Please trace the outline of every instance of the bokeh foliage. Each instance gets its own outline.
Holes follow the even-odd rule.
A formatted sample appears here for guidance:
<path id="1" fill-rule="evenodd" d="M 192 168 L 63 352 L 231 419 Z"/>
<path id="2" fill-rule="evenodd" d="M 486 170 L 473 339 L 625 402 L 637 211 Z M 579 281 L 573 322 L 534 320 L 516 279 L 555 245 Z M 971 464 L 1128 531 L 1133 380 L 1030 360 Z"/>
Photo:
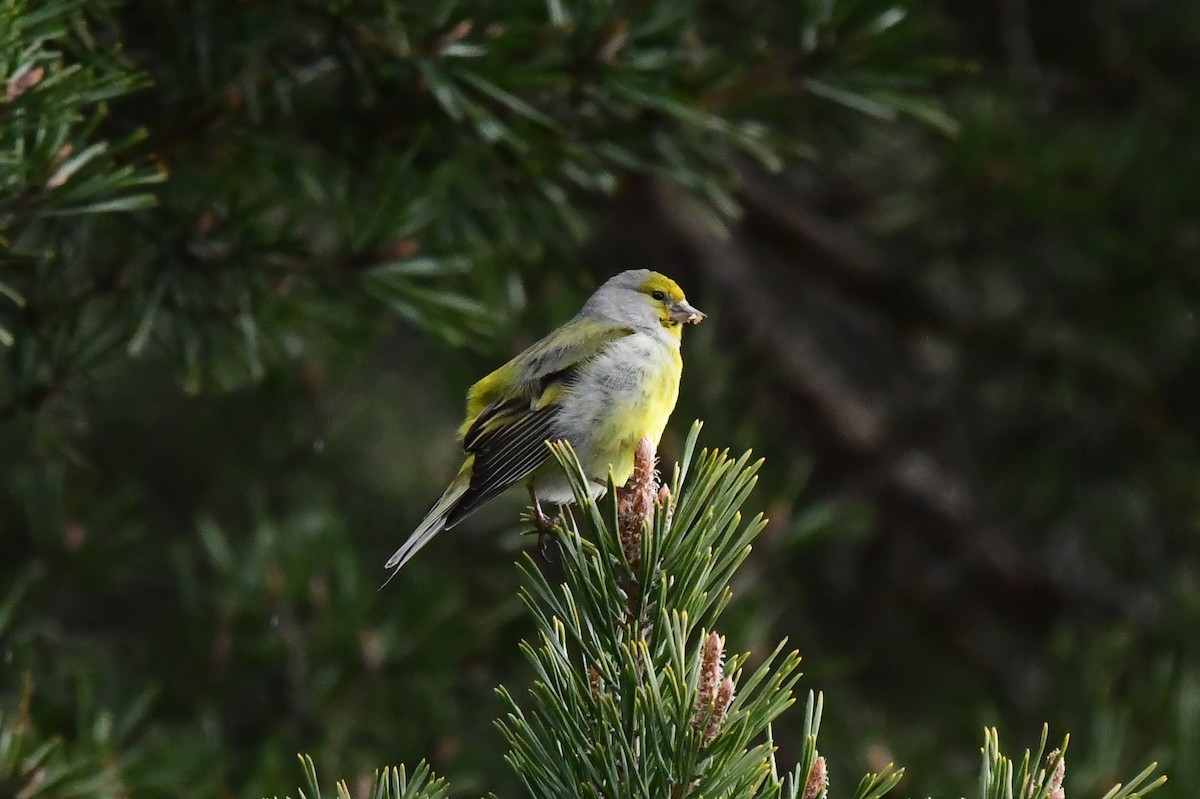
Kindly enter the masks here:
<path id="1" fill-rule="evenodd" d="M 663 454 L 679 454 L 683 418 L 705 417 L 711 438 L 764 452 L 770 525 L 735 583 L 735 647 L 763 653 L 789 635 L 832 705 L 822 727 L 837 785 L 893 759 L 909 767 L 903 792 L 956 795 L 976 774 L 978 728 L 995 723 L 1024 746 L 1043 720 L 1073 733 L 1070 793 L 1096 791 L 1151 758 L 1173 776 L 1158 796 L 1193 796 L 1200 774 L 1200 655 L 1193 632 L 1200 625 L 1196 323 L 1200 138 L 1200 16 L 1166 0 L 981 6 L 853 0 L 794 3 L 316 2 L 5 0 L 0 26 L 0 710 L 40 736 L 61 735 L 80 780 L 117 780 L 134 795 L 272 795 L 295 782 L 294 752 L 311 752 L 325 773 L 369 775 L 384 763 L 430 761 L 462 793 L 512 785 L 498 756 L 496 684 L 529 680 L 516 643 L 532 629 L 516 598 L 517 498 L 441 540 L 381 595 L 377 568 L 455 468 L 452 437 L 466 384 L 568 316 L 598 280 L 627 265 L 655 265 L 677 277 L 710 318 L 685 344 L 684 395 Z M 799 751 L 801 731 L 776 728 L 777 744 Z"/>

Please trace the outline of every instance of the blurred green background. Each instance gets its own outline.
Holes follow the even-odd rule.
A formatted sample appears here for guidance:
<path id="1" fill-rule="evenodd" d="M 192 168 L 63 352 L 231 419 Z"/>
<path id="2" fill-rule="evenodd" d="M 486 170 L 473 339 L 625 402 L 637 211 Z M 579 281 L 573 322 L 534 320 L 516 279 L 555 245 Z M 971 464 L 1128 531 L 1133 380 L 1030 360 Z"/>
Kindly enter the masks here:
<path id="1" fill-rule="evenodd" d="M 157 3 L 14 1 L 0 11 L 0 529 L 0 712 L 8 729 L 65 742 L 57 755 L 75 776 L 43 795 L 252 796 L 289 792 L 301 780 L 294 753 L 311 752 L 322 774 L 357 782 L 381 765 L 428 758 L 459 795 L 519 793 L 502 760 L 494 686 L 531 680 L 516 645 L 532 628 L 517 599 L 521 496 L 506 497 L 432 544 L 382 592 L 383 563 L 440 492 L 461 458 L 453 439 L 468 385 L 574 313 L 598 282 L 627 267 L 653 267 L 676 278 L 709 320 L 685 336 L 683 393 L 660 454 L 670 464 L 692 419 L 706 420 L 702 444 L 764 454 L 764 478 L 750 503 L 772 519 L 737 581 L 725 631 L 733 648 L 765 655 L 784 636 L 805 655 L 804 689 L 826 692 L 822 740 L 835 794 L 892 759 L 909 769 L 895 796 L 959 796 L 973 790 L 983 725 L 997 725 L 1009 749 L 1035 745 L 1043 722 L 1071 735 L 1067 795 L 1093 796 L 1153 759 L 1171 776 L 1162 799 L 1200 794 L 1200 120 L 1200 8 L 1168 0 L 942 2 L 482 2 L 167 0 Z M 774 731 L 784 763 L 799 749 L 797 711 Z M 0 795 L 17 795 L 30 775 L 0 770 Z"/>

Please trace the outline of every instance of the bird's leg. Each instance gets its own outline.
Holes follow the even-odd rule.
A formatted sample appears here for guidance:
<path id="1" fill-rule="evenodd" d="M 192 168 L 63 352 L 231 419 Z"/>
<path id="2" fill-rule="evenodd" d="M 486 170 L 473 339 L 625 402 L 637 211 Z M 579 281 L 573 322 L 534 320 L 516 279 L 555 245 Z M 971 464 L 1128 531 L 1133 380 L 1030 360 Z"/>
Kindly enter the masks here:
<path id="1" fill-rule="evenodd" d="M 560 525 L 558 516 L 551 517 L 546 515 L 541 506 L 532 481 L 528 485 L 528 490 L 531 500 L 533 521 L 538 532 L 538 548 L 544 560 L 550 561 L 547 549 L 547 541 L 549 536 Z"/>
<path id="2" fill-rule="evenodd" d="M 551 517 L 545 514 L 541 506 L 532 482 L 528 484 L 528 492 L 531 500 L 533 520 L 537 529 L 541 532 L 548 532 L 557 526 L 558 522 L 557 517 Z"/>

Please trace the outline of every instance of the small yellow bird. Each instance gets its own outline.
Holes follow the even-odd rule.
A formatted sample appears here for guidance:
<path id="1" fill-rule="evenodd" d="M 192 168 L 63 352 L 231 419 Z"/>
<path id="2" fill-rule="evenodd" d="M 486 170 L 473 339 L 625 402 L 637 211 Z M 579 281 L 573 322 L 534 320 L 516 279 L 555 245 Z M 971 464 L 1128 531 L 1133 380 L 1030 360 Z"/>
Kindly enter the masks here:
<path id="1" fill-rule="evenodd" d="M 441 530 L 453 527 L 486 502 L 520 481 L 526 481 L 540 528 L 547 524 L 539 500 L 563 504 L 573 500 L 569 484 L 552 458 L 546 441 L 565 440 L 571 444 L 598 497 L 605 491 L 610 468 L 615 485 L 623 485 L 632 474 L 635 446 L 644 437 L 657 444 L 677 400 L 682 364 L 680 349 L 682 325 L 697 324 L 706 316 L 688 303 L 678 284 L 663 275 L 646 269 L 620 272 L 597 289 L 575 317 L 472 386 L 468 392 L 466 418 L 458 433 L 468 457 L 452 482 L 413 533 L 384 565 L 395 573 Z"/>

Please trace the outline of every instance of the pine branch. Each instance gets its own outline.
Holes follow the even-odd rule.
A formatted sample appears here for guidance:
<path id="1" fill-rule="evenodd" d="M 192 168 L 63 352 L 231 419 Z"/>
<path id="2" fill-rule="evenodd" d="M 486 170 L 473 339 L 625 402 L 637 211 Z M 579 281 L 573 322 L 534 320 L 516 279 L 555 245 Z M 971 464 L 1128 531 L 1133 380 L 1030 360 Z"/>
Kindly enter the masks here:
<path id="1" fill-rule="evenodd" d="M 125 752 L 131 732 L 141 720 L 151 703 L 150 693 L 145 693 L 120 713 L 102 709 L 91 716 L 79 715 L 80 729 L 72 739 L 40 729 L 29 710 L 36 686 L 32 676 L 26 672 L 20 695 L 13 708 L 0 710 L 0 796 L 28 799 L 55 799 L 59 797 L 114 797 L 127 795 L 125 772 L 130 758 Z M 0 633 L 12 608 L 11 603 L 18 592 L 14 592 L 0 608 Z"/>
<path id="2" fill-rule="evenodd" d="M 744 522 L 740 510 L 754 484 L 759 462 L 707 450 L 696 453 L 698 423 L 689 435 L 683 459 L 674 472 L 669 491 L 659 491 L 653 479 L 653 448 L 639 447 L 634 481 L 622 493 L 610 484 L 606 500 L 591 502 L 586 479 L 568 444 L 551 445 L 576 490 L 576 505 L 567 511 L 561 543 L 565 582 L 553 587 L 529 558 L 523 567 L 528 582 L 523 596 L 539 628 L 539 640 L 523 648 L 538 676 L 526 704 L 500 689 L 510 714 L 499 725 L 511 748 L 508 761 L 534 796 L 780 796 L 783 788 L 767 733 L 771 722 L 793 702 L 791 690 L 800 673 L 798 653 L 782 654 L 782 646 L 750 671 L 747 653 L 723 658 L 724 641 L 713 629 L 730 595 L 728 579 L 749 552 L 749 543 L 765 524 L 761 515 Z"/>
<path id="3" fill-rule="evenodd" d="M 448 794 L 448 788 L 444 780 L 434 776 L 426 763 L 420 762 L 410 776 L 404 767 L 386 767 L 376 772 L 366 795 L 367 799 L 445 799 Z M 314 763 L 308 755 L 299 755 L 307 792 L 303 789 L 298 790 L 299 799 L 321 799 L 322 794 Z M 345 780 L 340 780 L 335 787 L 337 799 L 352 799 L 353 794 Z"/>
<path id="4" fill-rule="evenodd" d="M 1070 736 L 1065 737 L 1058 747 L 1046 754 L 1049 731 L 1048 726 L 1044 726 L 1038 747 L 1034 751 L 1026 750 L 1019 765 L 1001 753 L 998 733 L 994 728 L 985 730 L 985 742 L 982 749 L 983 759 L 980 776 L 979 799 L 1067 799 L 1064 784 L 1066 768 L 1066 753 Z M 1125 784 L 1117 784 L 1104 795 L 1103 799 L 1140 799 L 1164 784 L 1168 780 L 1165 775 L 1154 776 L 1158 768 L 1158 763 L 1152 763 Z"/>
<path id="5" fill-rule="evenodd" d="M 562 583 L 553 584 L 528 553 L 521 568 L 527 581 L 521 595 L 537 626 L 537 637 L 520 647 L 534 670 L 535 680 L 522 700 L 503 686 L 497 690 L 508 712 L 497 724 L 510 748 L 505 758 L 532 797 L 670 797 L 771 797 L 775 799 L 825 799 L 829 791 L 826 761 L 816 747 L 824 705 L 821 694 L 807 693 L 799 763 L 781 778 L 771 725 L 793 702 L 801 657 L 794 651 L 784 653 L 784 641 L 752 668 L 750 653 L 725 654 L 726 641 L 715 629 L 731 596 L 729 581 L 766 523 L 761 514 L 744 521 L 741 510 L 754 486 L 760 464 L 747 453 L 735 459 L 726 451 L 696 450 L 701 424 L 693 425 L 668 487 L 658 485 L 653 446 L 646 440 L 637 447 L 633 478 L 621 489 L 609 482 L 606 497 L 592 501 L 589 481 L 568 442 L 549 444 L 572 486 L 576 503 L 565 508 L 559 541 L 563 565 Z M 979 799 L 1064 799 L 1066 741 L 1045 757 L 1047 731 L 1035 753 L 1026 752 L 1019 768 L 1001 754 L 994 729 L 986 734 Z M 905 772 L 890 765 L 861 779 L 853 799 L 881 799 L 899 783 Z M 1114 788 L 1104 799 L 1139 799 L 1163 783 L 1153 764 L 1126 785 Z M 403 793 L 377 794 L 385 777 L 405 773 L 392 769 L 377 778 L 374 797 L 409 796 Z M 302 757 L 311 790 L 317 791 L 311 760 Z M 350 799 L 343 782 L 338 797 Z"/>
<path id="6" fill-rule="evenodd" d="M 0 6 L 0 143 L 0 232 L 17 230 L 37 219 L 127 211 L 150 206 L 155 198 L 145 188 L 166 179 L 163 170 L 128 160 L 127 155 L 146 136 L 142 131 L 113 142 L 98 138 L 97 132 L 108 113 L 107 103 L 147 86 L 146 76 L 123 65 L 114 53 L 82 42 L 77 32 L 87 29 L 81 3 L 68 0 L 45 3 L 15 0 Z"/>

